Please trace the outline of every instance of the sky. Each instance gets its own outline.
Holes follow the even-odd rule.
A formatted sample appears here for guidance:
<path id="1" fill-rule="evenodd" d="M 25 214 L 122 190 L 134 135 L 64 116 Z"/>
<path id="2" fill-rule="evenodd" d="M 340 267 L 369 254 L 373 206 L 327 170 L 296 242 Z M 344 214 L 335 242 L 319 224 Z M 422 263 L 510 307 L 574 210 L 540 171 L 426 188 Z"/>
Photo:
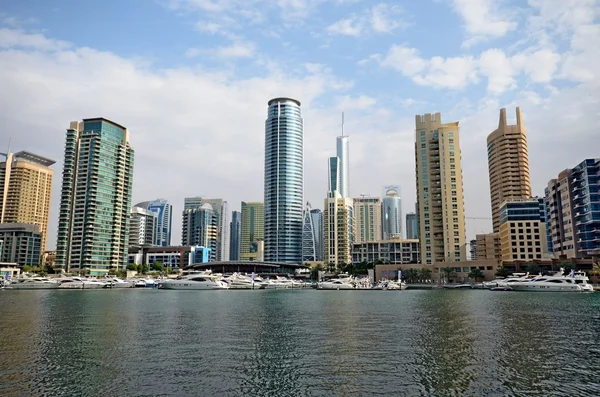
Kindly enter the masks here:
<path id="1" fill-rule="evenodd" d="M 345 133 L 350 136 L 350 194 L 380 196 L 383 185 L 400 184 L 404 213 L 415 210 L 414 119 L 417 114 L 441 112 L 443 122 L 459 121 L 468 237 L 492 230 L 489 189 L 486 136 L 498 126 L 499 109 L 506 106 L 510 124 L 515 122 L 514 107 L 521 106 L 528 139 L 533 195 L 542 195 L 549 180 L 584 159 L 600 156 L 600 0 L 138 0 L 81 1 L 77 0 L 0 0 L 0 149 L 12 138 L 11 151 L 27 150 L 56 160 L 48 244 L 51 249 L 56 241 L 65 131 L 71 121 L 102 116 L 128 127 L 135 152 L 133 203 L 166 197 L 174 205 L 173 244 L 179 244 L 184 197 L 201 196 L 226 199 L 231 210 L 239 210 L 241 201 L 263 201 L 264 124 L 268 100 L 281 95 L 301 100 L 304 123 L 305 200 L 322 209 L 327 187 L 327 158 L 335 154 L 335 140 L 341 130 L 341 112 L 345 112 Z"/>

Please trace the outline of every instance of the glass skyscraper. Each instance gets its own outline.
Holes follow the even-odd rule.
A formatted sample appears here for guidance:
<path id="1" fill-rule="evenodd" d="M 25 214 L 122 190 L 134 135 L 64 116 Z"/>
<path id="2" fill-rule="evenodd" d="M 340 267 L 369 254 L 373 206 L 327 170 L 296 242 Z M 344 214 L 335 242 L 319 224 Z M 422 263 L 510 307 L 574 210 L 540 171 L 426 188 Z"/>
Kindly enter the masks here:
<path id="1" fill-rule="evenodd" d="M 382 213 L 383 221 L 383 239 L 388 240 L 395 237 L 399 239 L 402 235 L 402 213 L 400 191 L 400 186 L 395 185 L 383 186 L 383 198 L 382 203 L 383 209 Z"/>
<path id="2" fill-rule="evenodd" d="M 310 211 L 313 224 L 314 233 L 315 237 L 316 259 L 318 261 L 323 261 L 323 212 L 319 209 L 313 209 Z"/>
<path id="3" fill-rule="evenodd" d="M 95 118 L 71 123 L 66 135 L 65 154 L 57 242 L 56 267 L 70 271 L 77 269 L 88 269 L 91 275 L 105 275 L 111 268 L 124 269 L 127 262 L 134 151 L 129 142 L 129 132 L 125 127 L 104 118 Z"/>
<path id="4" fill-rule="evenodd" d="M 166 199 L 156 199 L 158 200 L 144 202 L 136 204 L 135 206 L 149 210 L 157 214 L 158 220 L 158 229 L 156 237 L 155 245 L 160 246 L 171 246 L 172 214 L 172 206 Z"/>
<path id="5" fill-rule="evenodd" d="M 317 243 L 316 236 L 317 231 L 316 231 L 314 226 L 312 214 L 311 215 L 312 210 L 311 206 L 309 202 L 307 202 L 303 217 L 304 221 L 303 225 L 302 246 L 302 262 L 309 262 L 316 261 L 316 247 Z"/>
<path id="6" fill-rule="evenodd" d="M 350 191 L 349 158 L 349 136 L 338 136 L 336 142 L 336 154 L 339 161 L 339 183 L 338 190 L 340 194 L 343 198 L 350 198 Z"/>
<path id="7" fill-rule="evenodd" d="M 240 249 L 241 227 L 241 211 L 233 211 L 231 220 L 230 225 L 230 241 L 229 250 L 230 248 L 229 259 L 231 261 L 240 261 Z"/>
<path id="8" fill-rule="evenodd" d="M 268 102 L 268 117 L 265 123 L 265 155 L 264 200 L 265 221 L 264 260 L 269 262 L 302 263 L 303 189 L 303 121 L 301 115 L 300 101 L 288 98 L 275 98 Z"/>

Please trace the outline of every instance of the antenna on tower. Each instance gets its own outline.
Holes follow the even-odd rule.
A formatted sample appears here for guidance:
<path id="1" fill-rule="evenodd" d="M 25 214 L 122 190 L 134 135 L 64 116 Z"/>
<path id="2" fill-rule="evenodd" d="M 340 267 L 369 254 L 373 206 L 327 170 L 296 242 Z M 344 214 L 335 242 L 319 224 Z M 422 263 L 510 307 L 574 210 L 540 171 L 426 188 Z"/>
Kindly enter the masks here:
<path id="1" fill-rule="evenodd" d="M 344 113 L 342 110 L 342 138 L 344 135 Z"/>
<path id="2" fill-rule="evenodd" d="M 7 153 L 10 153 L 10 149 L 11 143 L 12 138 L 10 137 L 9 136 L 8 148 Z"/>

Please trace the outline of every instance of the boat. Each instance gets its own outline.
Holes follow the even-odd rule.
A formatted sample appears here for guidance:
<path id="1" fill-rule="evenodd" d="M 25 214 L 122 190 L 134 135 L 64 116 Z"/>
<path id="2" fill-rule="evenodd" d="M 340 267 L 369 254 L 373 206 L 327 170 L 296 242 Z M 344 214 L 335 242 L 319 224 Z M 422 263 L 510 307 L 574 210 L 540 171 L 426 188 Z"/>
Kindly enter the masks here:
<path id="1" fill-rule="evenodd" d="M 499 279 L 495 280 L 497 284 L 489 288 L 498 287 L 508 287 L 510 288 L 512 284 L 524 282 L 529 281 L 538 276 L 535 275 L 531 275 L 528 273 L 514 273 L 514 274 L 504 279 Z"/>
<path id="2" fill-rule="evenodd" d="M 207 290 L 222 289 L 224 288 L 223 284 L 219 281 L 221 275 L 214 275 L 210 273 L 193 273 L 182 276 L 180 276 L 175 279 L 168 279 L 160 282 L 158 287 L 162 289 L 192 290 Z"/>
<path id="3" fill-rule="evenodd" d="M 286 277 L 278 276 L 274 279 L 268 279 L 264 280 L 266 290 L 267 289 L 287 289 L 300 288 L 304 287 L 304 283 Z"/>
<path id="4" fill-rule="evenodd" d="M 461 284 L 444 284 L 443 287 L 445 289 L 471 289 L 472 287 L 473 286 L 469 283 L 465 283 Z"/>
<path id="5" fill-rule="evenodd" d="M 157 286 L 156 280 L 155 280 L 151 278 L 136 278 L 130 281 L 134 283 L 133 284 L 134 288 L 152 288 L 156 286 Z"/>
<path id="6" fill-rule="evenodd" d="M 13 279 L 10 283 L 6 284 L 6 288 L 11 289 L 55 289 L 59 287 L 59 282 L 55 279 L 51 279 L 44 277 L 25 277 L 23 278 Z"/>
<path id="7" fill-rule="evenodd" d="M 238 273 L 234 273 L 226 277 L 221 278 L 219 281 L 224 289 L 265 289 L 267 285 L 267 282 L 257 277 L 253 281 L 252 277 Z"/>
<path id="8" fill-rule="evenodd" d="M 403 290 L 407 289 L 408 285 L 403 281 L 398 281 L 382 279 L 372 289 L 377 290 Z"/>
<path id="9" fill-rule="evenodd" d="M 123 280 L 117 277 L 108 277 L 102 280 L 103 281 L 110 285 L 110 288 L 132 288 L 133 286 L 133 282 L 127 280 Z"/>
<path id="10" fill-rule="evenodd" d="M 326 290 L 346 290 L 355 289 L 355 286 L 351 278 L 345 278 L 341 279 L 339 278 L 337 279 L 333 279 L 325 281 L 322 281 L 317 284 L 317 289 Z"/>
<path id="11" fill-rule="evenodd" d="M 69 277 L 63 278 L 58 279 L 58 289 L 94 289 L 109 288 L 109 284 L 103 281 L 91 278 L 80 277 L 78 276 Z"/>
<path id="12" fill-rule="evenodd" d="M 572 276 L 574 279 L 576 284 L 580 285 L 582 288 L 584 292 L 594 292 L 594 288 L 592 284 L 589 283 L 589 279 L 586 273 L 582 271 L 574 271 L 576 272 L 572 272 Z"/>
<path id="13" fill-rule="evenodd" d="M 536 277 L 528 281 L 523 281 L 511 284 L 510 288 L 515 291 L 546 292 L 587 292 L 591 290 L 587 287 L 587 276 L 579 274 L 576 281 L 573 270 L 569 276 L 563 275 L 564 270 L 562 267 L 559 271 L 552 275 L 545 275 Z"/>

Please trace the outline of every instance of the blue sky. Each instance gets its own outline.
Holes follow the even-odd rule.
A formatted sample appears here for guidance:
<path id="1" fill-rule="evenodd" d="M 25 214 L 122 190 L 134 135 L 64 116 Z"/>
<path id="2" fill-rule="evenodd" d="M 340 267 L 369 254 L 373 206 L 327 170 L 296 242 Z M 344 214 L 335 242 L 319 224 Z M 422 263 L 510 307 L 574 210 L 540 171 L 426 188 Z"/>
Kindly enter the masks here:
<path id="1" fill-rule="evenodd" d="M 65 127 L 73 120 L 102 115 L 128 127 L 136 153 L 133 202 L 161 197 L 170 199 L 179 213 L 185 196 L 202 195 L 227 199 L 231 209 L 239 209 L 241 200 L 262 201 L 262 170 L 266 101 L 275 96 L 292 96 L 302 101 L 305 126 L 305 197 L 320 209 L 326 192 L 326 160 L 334 152 L 342 111 L 346 112 L 346 131 L 351 137 L 351 194 L 380 196 L 382 184 L 401 184 L 404 212 L 414 209 L 415 196 L 413 135 L 415 114 L 441 112 L 444 121 L 460 121 L 466 216 L 490 217 L 485 136 L 497 126 L 499 108 L 505 107 L 514 122 L 514 106 L 521 106 L 528 134 L 533 191 L 540 196 L 548 180 L 585 157 L 599 157 L 600 98 L 599 79 L 600 47 L 599 0 L 436 0 L 404 1 L 330 0 L 156 0 L 102 1 L 0 0 L 0 145 L 12 136 L 14 150 L 32 150 L 56 160 L 50 243 L 55 239 Z M 491 221 L 467 219 L 468 238 L 491 229 Z M 179 235 L 179 222 L 176 218 L 175 236 Z"/>

